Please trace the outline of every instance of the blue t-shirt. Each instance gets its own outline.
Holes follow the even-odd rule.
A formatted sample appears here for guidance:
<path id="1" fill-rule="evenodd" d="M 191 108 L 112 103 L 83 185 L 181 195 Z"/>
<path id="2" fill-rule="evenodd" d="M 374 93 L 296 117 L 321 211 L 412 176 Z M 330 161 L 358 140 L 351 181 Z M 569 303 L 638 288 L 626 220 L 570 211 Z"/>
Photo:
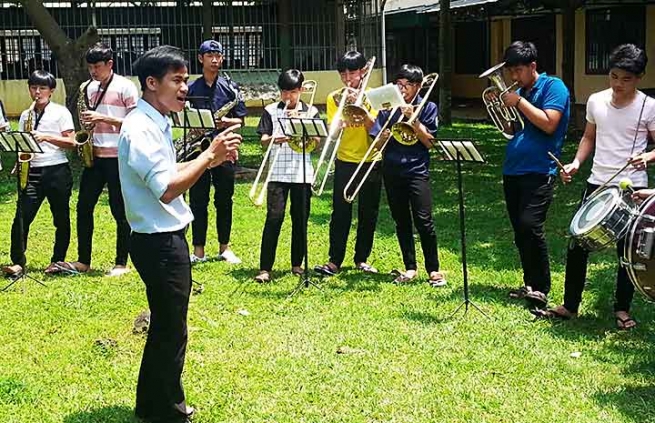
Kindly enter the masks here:
<path id="1" fill-rule="evenodd" d="M 542 110 L 550 109 L 562 112 L 562 116 L 555 132 L 551 135 L 544 132 L 522 115 L 525 126 L 523 130 L 515 134 L 514 138 L 510 140 L 506 148 L 506 154 L 503 169 L 503 175 L 522 175 L 531 173 L 557 175 L 557 168 L 555 162 L 546 154 L 550 152 L 559 158 L 568 124 L 570 112 L 569 91 L 563 81 L 558 78 L 549 76 L 543 72 L 536 81 L 527 96 L 522 88 L 516 92 L 536 107 Z"/>
<path id="2" fill-rule="evenodd" d="M 384 152 L 383 166 L 383 170 L 388 173 L 392 173 L 401 176 L 428 176 L 430 159 L 429 150 L 423 143 L 419 141 L 410 146 L 399 143 L 392 135 L 389 140 Z M 423 124 L 431 135 L 436 136 L 438 125 L 438 109 L 435 103 L 427 101 L 418 118 L 419 122 Z M 369 132 L 371 136 L 375 138 L 381 130 L 391 113 L 391 110 L 381 110 L 378 114 L 375 123 Z M 398 121 L 402 114 L 400 110 L 397 110 L 387 128 L 391 128 L 392 124 Z M 418 95 L 413 104 L 419 104 L 423 99 Z"/>
<path id="3" fill-rule="evenodd" d="M 221 108 L 221 107 L 239 97 L 240 101 L 226 116 L 234 119 L 234 117 L 243 118 L 248 113 L 240 93 L 238 85 L 233 81 L 223 76 L 219 76 L 215 82 L 209 87 L 202 75 L 201 77 L 192 82 L 189 86 L 188 96 L 193 97 L 208 97 L 211 102 L 191 99 L 190 102 L 194 108 L 202 108 L 211 109 L 213 113 Z"/>

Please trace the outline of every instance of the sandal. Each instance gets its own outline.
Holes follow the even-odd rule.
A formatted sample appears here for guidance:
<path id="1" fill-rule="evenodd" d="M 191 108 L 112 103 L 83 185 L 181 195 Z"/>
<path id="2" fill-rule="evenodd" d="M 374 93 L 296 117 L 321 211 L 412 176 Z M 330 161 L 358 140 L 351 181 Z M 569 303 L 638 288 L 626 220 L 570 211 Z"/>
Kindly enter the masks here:
<path id="1" fill-rule="evenodd" d="M 406 272 L 399 272 L 398 276 L 393 280 L 394 285 L 395 284 L 404 284 L 408 283 L 412 281 L 416 278 L 417 274 L 413 276 L 409 276 Z"/>
<path id="2" fill-rule="evenodd" d="M 364 262 L 363 262 L 356 264 L 356 269 L 361 271 L 365 273 L 377 274 L 378 273 L 378 269 Z"/>
<path id="3" fill-rule="evenodd" d="M 615 316 L 615 318 L 616 324 L 618 329 L 621 330 L 625 331 L 633 329 L 637 326 L 637 324 L 636 320 L 629 316 L 625 318 L 622 318 L 618 316 Z"/>
<path id="4" fill-rule="evenodd" d="M 548 303 L 547 295 L 539 291 L 534 291 L 530 290 L 525 296 L 526 300 L 537 309 L 542 309 L 546 307 Z"/>
<path id="5" fill-rule="evenodd" d="M 296 269 L 296 267 L 292 267 L 291 273 L 296 276 L 300 276 L 304 274 L 304 270 L 303 268 L 298 266 Z"/>
<path id="6" fill-rule="evenodd" d="M 556 306 L 558 307 L 550 308 L 545 310 L 541 309 L 534 309 L 529 311 L 538 318 L 546 319 L 550 319 L 557 320 L 555 319 L 564 320 L 569 320 L 573 318 L 577 317 L 577 313 L 571 312 L 563 306 Z"/>
<path id="7" fill-rule="evenodd" d="M 438 271 L 436 272 L 431 272 L 429 277 L 428 282 L 432 287 L 442 287 L 447 285 L 447 282 L 443 273 Z"/>
<path id="8" fill-rule="evenodd" d="M 18 265 L 7 265 L 2 268 L 2 270 L 5 275 L 5 277 L 10 278 L 18 278 L 22 276 L 23 274 L 23 270 L 22 266 Z"/>
<path id="9" fill-rule="evenodd" d="M 524 285 L 523 287 L 509 291 L 509 297 L 512 299 L 523 299 L 527 296 L 526 295 L 532 290 Z"/>
<path id="10" fill-rule="evenodd" d="M 77 275 L 83 273 L 87 273 L 89 270 L 88 266 L 85 270 L 81 269 L 76 262 L 58 262 L 51 264 L 57 270 L 51 270 L 49 274 L 53 275 L 54 274 Z"/>
<path id="11" fill-rule="evenodd" d="M 259 283 L 269 283 L 271 280 L 270 274 L 268 271 L 262 270 L 254 277 L 254 280 Z"/>
<path id="12" fill-rule="evenodd" d="M 325 276 L 334 276 L 339 272 L 339 268 L 335 265 L 331 263 L 327 263 L 323 265 L 318 265 L 314 267 L 314 271 Z"/>

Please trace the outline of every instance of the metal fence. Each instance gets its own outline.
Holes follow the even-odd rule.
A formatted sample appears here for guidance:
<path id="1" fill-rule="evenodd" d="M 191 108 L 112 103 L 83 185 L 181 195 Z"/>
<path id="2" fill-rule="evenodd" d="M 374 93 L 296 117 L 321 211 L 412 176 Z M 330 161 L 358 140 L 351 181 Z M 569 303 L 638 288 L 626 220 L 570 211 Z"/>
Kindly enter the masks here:
<path id="1" fill-rule="evenodd" d="M 157 45 L 168 44 L 182 48 L 190 59 L 190 73 L 200 73 L 199 63 L 195 59 L 198 46 L 203 40 L 203 15 L 211 13 L 211 30 L 213 37 L 224 45 L 225 55 L 224 68 L 236 70 L 268 70 L 294 66 L 306 71 L 332 69 L 336 59 L 346 48 L 357 48 L 369 55 L 380 53 L 380 41 L 379 0 L 291 0 L 215 1 L 204 7 L 202 1 L 181 0 L 175 1 L 90 1 L 74 0 L 49 2 L 45 0 L 44 5 L 70 39 L 78 38 L 91 24 L 96 24 L 101 39 L 116 51 L 115 66 L 118 73 L 131 76 L 133 61 L 147 50 Z M 0 0 L 0 56 L 0 79 L 26 79 L 30 72 L 36 69 L 46 69 L 58 76 L 57 59 L 45 41 L 34 28 L 32 22 L 18 1 Z"/>

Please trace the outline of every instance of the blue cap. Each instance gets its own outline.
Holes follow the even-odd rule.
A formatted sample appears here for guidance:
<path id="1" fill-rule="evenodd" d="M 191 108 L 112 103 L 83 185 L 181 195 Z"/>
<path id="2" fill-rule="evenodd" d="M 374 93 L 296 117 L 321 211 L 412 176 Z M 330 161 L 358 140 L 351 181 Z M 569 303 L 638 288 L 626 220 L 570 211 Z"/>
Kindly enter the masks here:
<path id="1" fill-rule="evenodd" d="M 206 40 L 200 45 L 199 50 L 199 54 L 212 53 L 216 53 L 223 54 L 223 49 L 222 44 L 215 40 Z"/>

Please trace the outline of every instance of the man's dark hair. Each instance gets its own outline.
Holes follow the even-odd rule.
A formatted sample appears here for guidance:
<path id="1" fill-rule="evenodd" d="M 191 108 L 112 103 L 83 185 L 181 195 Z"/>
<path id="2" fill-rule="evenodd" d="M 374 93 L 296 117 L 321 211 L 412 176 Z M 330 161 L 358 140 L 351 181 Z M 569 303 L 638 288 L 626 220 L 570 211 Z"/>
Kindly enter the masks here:
<path id="1" fill-rule="evenodd" d="M 526 66 L 537 61 L 538 55 L 536 47 L 532 42 L 522 41 L 515 41 L 505 50 L 504 57 L 505 66 L 510 67 L 524 65 Z"/>
<path id="2" fill-rule="evenodd" d="M 55 89 L 57 84 L 56 79 L 52 74 L 44 70 L 35 70 L 30 76 L 28 80 L 28 86 L 47 86 L 51 89 Z"/>
<path id="3" fill-rule="evenodd" d="M 89 64 L 95 64 L 101 62 L 107 62 L 113 59 L 113 50 L 106 43 L 98 42 L 89 49 L 86 54 L 86 62 Z"/>
<path id="4" fill-rule="evenodd" d="M 610 55 L 609 60 L 609 69 L 616 68 L 636 75 L 641 76 L 645 71 L 648 60 L 647 56 L 644 50 L 633 44 L 622 44 L 614 49 Z"/>
<path id="5" fill-rule="evenodd" d="M 411 83 L 421 83 L 424 77 L 423 70 L 419 67 L 415 65 L 408 64 L 404 64 L 396 74 L 395 81 L 402 79 L 407 79 Z"/>
<path id="6" fill-rule="evenodd" d="M 188 66 L 187 62 L 181 49 L 167 45 L 162 45 L 149 50 L 133 63 L 133 68 L 134 72 L 138 77 L 142 91 L 146 91 L 146 79 L 151 76 L 160 80 L 170 71 L 176 71 Z"/>
<path id="7" fill-rule="evenodd" d="M 286 91 L 290 91 L 296 89 L 300 89 L 303 84 L 305 79 L 303 74 L 300 70 L 294 69 L 287 69 L 280 74 L 277 83 L 280 90 Z"/>
<path id="8" fill-rule="evenodd" d="M 367 61 L 364 55 L 357 51 L 348 51 L 338 60 L 336 65 L 338 72 L 342 73 L 347 70 L 352 71 L 356 71 L 362 69 L 366 66 Z"/>

